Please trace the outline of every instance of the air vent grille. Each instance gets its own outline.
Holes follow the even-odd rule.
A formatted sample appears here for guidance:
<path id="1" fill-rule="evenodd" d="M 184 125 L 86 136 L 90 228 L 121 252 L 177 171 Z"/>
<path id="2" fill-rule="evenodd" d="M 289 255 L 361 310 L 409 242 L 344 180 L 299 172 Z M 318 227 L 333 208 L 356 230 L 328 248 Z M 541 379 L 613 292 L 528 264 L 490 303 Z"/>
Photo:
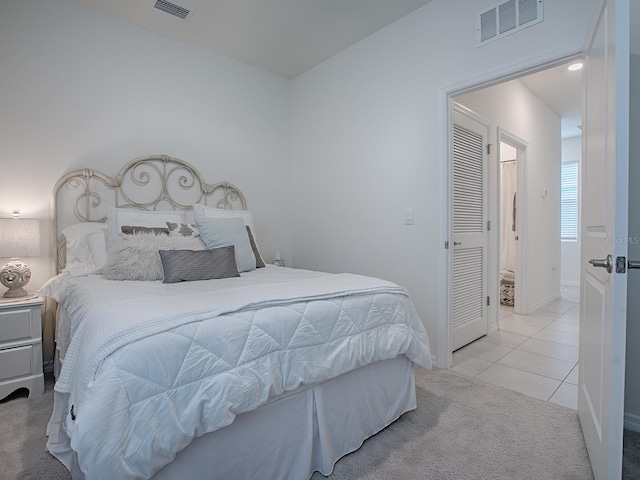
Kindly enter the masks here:
<path id="1" fill-rule="evenodd" d="M 492 38 L 497 35 L 497 11 L 495 8 L 481 14 L 480 15 L 480 29 L 481 41 L 483 42 Z"/>
<path id="2" fill-rule="evenodd" d="M 165 0 L 155 0 L 153 7 L 156 9 L 174 16 L 183 20 L 187 19 L 191 13 L 189 9 Z"/>
<path id="3" fill-rule="evenodd" d="M 503 37 L 514 33 L 543 21 L 543 0 L 508 0 L 497 5 L 488 10 L 481 12 L 477 15 L 477 46 L 479 47 Z"/>
<path id="4" fill-rule="evenodd" d="M 516 28 L 516 0 L 510 0 L 498 6 L 498 17 L 500 20 L 500 34 L 503 34 L 515 28 Z"/>

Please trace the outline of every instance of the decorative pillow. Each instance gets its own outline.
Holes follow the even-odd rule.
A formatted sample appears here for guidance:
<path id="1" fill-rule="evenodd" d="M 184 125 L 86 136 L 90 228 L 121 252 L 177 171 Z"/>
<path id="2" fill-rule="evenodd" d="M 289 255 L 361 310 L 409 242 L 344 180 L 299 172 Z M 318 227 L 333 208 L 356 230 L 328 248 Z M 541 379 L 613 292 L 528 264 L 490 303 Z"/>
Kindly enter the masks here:
<path id="1" fill-rule="evenodd" d="M 255 232 L 256 232 L 253 214 L 250 210 L 238 210 L 222 209 L 199 204 L 193 204 L 192 206 L 195 220 L 197 221 L 209 218 L 242 218 L 246 226 L 249 226 L 253 233 L 255 238 Z"/>
<path id="2" fill-rule="evenodd" d="M 132 208 L 122 208 L 110 207 L 108 217 L 108 235 L 107 237 L 109 245 L 116 237 L 120 236 L 122 226 L 132 225 L 146 227 L 159 227 L 166 228 L 166 222 L 186 223 L 186 213 L 184 210 L 154 211 L 137 210 Z"/>
<path id="3" fill-rule="evenodd" d="M 66 227 L 61 232 L 65 239 L 66 257 L 65 271 L 69 272 L 73 276 L 80 276 L 95 273 L 99 273 L 100 269 L 104 266 L 107 260 L 106 237 L 107 225 L 103 223 L 91 222 L 83 222 Z"/>
<path id="4" fill-rule="evenodd" d="M 200 235 L 196 224 L 175 223 L 171 222 L 166 222 L 168 229 L 170 235 L 178 235 L 190 237 L 199 237 Z"/>
<path id="5" fill-rule="evenodd" d="M 213 218 L 209 218 L 196 221 L 202 239 L 207 249 L 212 249 L 225 246 L 233 245 L 235 248 L 235 256 L 239 272 L 248 272 L 256 269 L 256 259 L 251 246 L 244 221 L 240 218 L 227 218 L 223 219 Z"/>
<path id="6" fill-rule="evenodd" d="M 237 267 L 233 245 L 209 250 L 160 250 L 159 253 L 164 273 L 163 283 L 174 283 L 186 281 L 192 281 L 240 277 Z"/>
<path id="7" fill-rule="evenodd" d="M 265 264 L 259 252 L 253 236 L 251 230 L 249 226 L 246 226 L 246 228 L 248 235 L 251 247 L 255 257 L 256 261 L 256 268 L 260 268 L 265 267 Z"/>
<path id="8" fill-rule="evenodd" d="M 200 239 L 179 236 L 157 235 L 150 233 L 140 233 L 131 235 L 123 235 L 115 238 L 108 250 L 108 258 L 103 270 L 104 277 L 111 280 L 131 280 L 150 281 L 163 279 L 163 270 L 158 250 L 204 250 L 204 245 Z"/>
<path id="9" fill-rule="evenodd" d="M 155 227 L 131 226 L 122 226 L 120 231 L 124 234 L 128 235 L 140 233 L 152 233 L 157 235 L 162 234 L 169 234 L 169 228 Z"/>

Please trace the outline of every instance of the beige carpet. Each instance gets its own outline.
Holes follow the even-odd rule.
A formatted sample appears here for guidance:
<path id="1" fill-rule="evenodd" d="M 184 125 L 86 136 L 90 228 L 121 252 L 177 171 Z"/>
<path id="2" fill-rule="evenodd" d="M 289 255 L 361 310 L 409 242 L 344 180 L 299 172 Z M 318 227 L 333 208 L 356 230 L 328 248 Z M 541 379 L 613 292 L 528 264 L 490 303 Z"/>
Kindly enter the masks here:
<path id="1" fill-rule="evenodd" d="M 469 378 L 448 370 L 435 370 L 431 372 L 416 370 L 418 409 L 404 415 L 396 422 L 365 443 L 363 448 L 343 458 L 336 466 L 330 479 L 387 479 L 400 480 L 433 479 L 441 480 L 486 479 L 587 480 L 593 478 L 577 415 L 575 411 Z M 324 478 L 316 474 L 313 480 Z"/>
<path id="2" fill-rule="evenodd" d="M 424 371 L 419 368 L 416 372 L 418 408 L 404 415 L 395 423 L 367 441 L 362 448 L 340 460 L 329 478 L 344 480 L 362 479 L 399 480 L 433 479 L 442 480 L 484 479 L 589 480 L 592 475 L 577 416 L 575 411 L 477 381 L 447 370 Z M 52 383 L 48 380 L 44 397 L 30 399 L 23 398 L 18 395 L 0 404 L 0 423 L 3 433 L 0 442 L 0 479 L 41 479 L 54 480 L 71 478 L 67 471 L 52 457 L 45 452 L 45 429 L 52 402 Z M 326 478 L 317 473 L 312 478 L 318 480 Z"/>

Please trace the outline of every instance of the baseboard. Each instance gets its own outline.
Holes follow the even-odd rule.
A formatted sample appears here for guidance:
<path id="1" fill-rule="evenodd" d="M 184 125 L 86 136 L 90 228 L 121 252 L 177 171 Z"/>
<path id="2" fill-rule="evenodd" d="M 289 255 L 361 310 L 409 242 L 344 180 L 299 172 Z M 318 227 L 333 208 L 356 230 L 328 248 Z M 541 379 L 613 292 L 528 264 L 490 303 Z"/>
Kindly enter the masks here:
<path id="1" fill-rule="evenodd" d="M 580 282 L 570 281 L 562 281 L 561 284 L 562 287 L 580 287 Z"/>
<path id="2" fill-rule="evenodd" d="M 530 313 L 537 309 L 542 307 L 556 300 L 561 298 L 560 292 L 556 294 L 552 295 L 536 303 L 529 306 L 528 314 L 529 313 Z"/>
<path id="3" fill-rule="evenodd" d="M 624 415 L 624 428 L 636 432 L 640 432 L 640 416 L 625 412 Z"/>

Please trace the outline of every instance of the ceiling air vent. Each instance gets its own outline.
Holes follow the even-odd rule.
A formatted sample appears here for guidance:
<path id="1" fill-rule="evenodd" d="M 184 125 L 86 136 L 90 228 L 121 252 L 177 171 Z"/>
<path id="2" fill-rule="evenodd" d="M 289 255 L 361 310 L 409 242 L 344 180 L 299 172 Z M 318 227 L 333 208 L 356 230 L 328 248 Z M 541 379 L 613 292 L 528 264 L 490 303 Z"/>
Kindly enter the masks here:
<path id="1" fill-rule="evenodd" d="M 155 0 L 153 6 L 156 9 L 174 16 L 183 20 L 185 20 L 192 14 L 191 10 L 171 2 L 164 0 Z"/>
<path id="2" fill-rule="evenodd" d="M 477 48 L 503 37 L 514 33 L 543 21 L 543 0 L 508 0 L 497 5 L 477 15 Z"/>

